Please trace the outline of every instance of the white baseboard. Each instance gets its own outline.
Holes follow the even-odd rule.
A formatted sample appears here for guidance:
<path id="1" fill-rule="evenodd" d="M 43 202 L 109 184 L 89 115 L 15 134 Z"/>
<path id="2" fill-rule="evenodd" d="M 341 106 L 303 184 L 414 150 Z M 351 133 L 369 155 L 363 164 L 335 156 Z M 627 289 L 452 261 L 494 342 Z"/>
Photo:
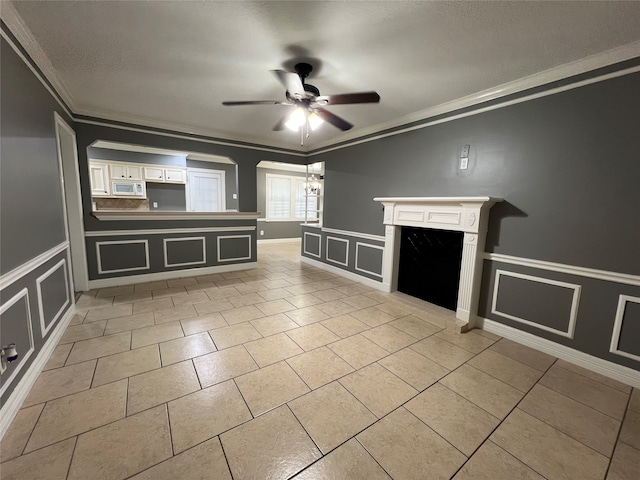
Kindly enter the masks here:
<path id="1" fill-rule="evenodd" d="M 268 239 L 264 239 L 260 240 L 260 239 L 257 240 L 257 244 L 269 244 L 274 243 L 272 244 L 283 243 L 300 243 L 301 239 L 300 237 L 296 237 L 294 238 L 290 238 Z"/>
<path id="2" fill-rule="evenodd" d="M 16 387 L 0 410 L 0 440 L 3 437 L 19 410 L 30 391 L 49 359 L 71 320 L 76 312 L 75 305 L 72 305 L 59 322 L 55 329 L 34 360 L 31 365 L 19 381 Z"/>
<path id="3" fill-rule="evenodd" d="M 330 272 L 358 282 L 362 283 L 375 289 L 387 292 L 390 292 L 390 286 L 381 282 L 376 281 L 348 271 L 324 263 L 320 261 L 314 260 L 307 257 L 301 256 L 301 262 Z"/>
<path id="4" fill-rule="evenodd" d="M 93 280 L 89 280 L 89 289 L 95 289 L 134 284 L 147 282 L 202 275 L 252 269 L 257 267 L 257 262 L 249 262 L 245 263 L 233 264 L 207 267 L 168 271 L 137 275 L 124 276 Z"/>
<path id="5" fill-rule="evenodd" d="M 477 325 L 488 332 L 496 334 L 516 342 L 530 347 L 587 369 L 614 379 L 636 388 L 640 388 L 640 371 L 602 359 L 554 342 L 514 328 L 486 318 L 478 318 Z"/>

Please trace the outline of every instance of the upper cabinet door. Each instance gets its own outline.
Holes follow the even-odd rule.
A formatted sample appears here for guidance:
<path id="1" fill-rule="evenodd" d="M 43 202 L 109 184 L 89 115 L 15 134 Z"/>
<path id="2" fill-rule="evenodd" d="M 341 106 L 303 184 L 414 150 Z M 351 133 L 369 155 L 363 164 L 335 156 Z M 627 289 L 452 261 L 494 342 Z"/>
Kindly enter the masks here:
<path id="1" fill-rule="evenodd" d="M 90 179 L 92 196 L 108 196 L 110 193 L 110 189 L 108 169 L 108 164 L 102 164 L 90 163 Z"/>
<path id="2" fill-rule="evenodd" d="M 144 167 L 144 180 L 150 182 L 164 182 L 164 169 L 155 167 Z"/>
<path id="3" fill-rule="evenodd" d="M 109 165 L 111 177 L 113 179 L 126 179 L 127 177 L 127 166 L 125 165 L 111 164 Z"/>
<path id="4" fill-rule="evenodd" d="M 182 183 L 182 184 L 186 183 L 186 171 L 182 169 L 175 169 L 165 168 L 165 181 L 171 183 Z"/>
<path id="5" fill-rule="evenodd" d="M 138 181 L 142 180 L 142 167 L 133 165 L 117 164 L 109 164 L 111 179 L 122 180 L 124 179 L 129 180 L 134 180 Z"/>
<path id="6" fill-rule="evenodd" d="M 134 180 L 138 181 L 142 180 L 142 167 L 129 165 L 127 168 L 127 178 L 130 180 Z"/>

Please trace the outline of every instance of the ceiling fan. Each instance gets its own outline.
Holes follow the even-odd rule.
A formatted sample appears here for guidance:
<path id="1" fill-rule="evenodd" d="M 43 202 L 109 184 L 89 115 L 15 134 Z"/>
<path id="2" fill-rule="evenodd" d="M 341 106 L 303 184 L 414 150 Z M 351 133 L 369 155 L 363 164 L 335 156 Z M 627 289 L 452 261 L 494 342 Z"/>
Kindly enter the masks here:
<path id="1" fill-rule="evenodd" d="M 283 130 L 285 126 L 295 131 L 300 127 L 306 127 L 308 136 L 310 127 L 311 131 L 325 121 L 343 131 L 351 129 L 353 125 L 344 119 L 330 112 L 322 107 L 341 104 L 376 103 L 380 100 L 379 94 L 374 91 L 332 95 L 320 95 L 318 88 L 304 82 L 314 68 L 309 63 L 299 63 L 294 66 L 296 73 L 279 70 L 271 70 L 286 89 L 286 101 L 269 100 L 253 101 L 224 101 L 223 105 L 231 106 L 244 105 L 275 105 L 296 106 L 295 110 L 282 117 L 273 128 L 274 132 Z"/>

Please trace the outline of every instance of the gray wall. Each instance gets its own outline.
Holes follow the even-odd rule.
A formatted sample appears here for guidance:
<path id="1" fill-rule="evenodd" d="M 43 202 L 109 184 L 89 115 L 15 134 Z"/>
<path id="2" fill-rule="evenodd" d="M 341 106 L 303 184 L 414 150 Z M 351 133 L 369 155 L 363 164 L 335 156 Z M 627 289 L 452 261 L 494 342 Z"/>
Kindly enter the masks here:
<path id="1" fill-rule="evenodd" d="M 3 38 L 1 44 L 0 92 L 2 119 L 0 135 L 0 216 L 2 224 L 0 230 L 0 273 L 4 274 L 23 265 L 65 241 L 65 226 L 63 212 L 63 196 L 61 188 L 55 134 L 54 111 L 58 112 L 69 124 L 74 125 L 60 106 Z M 70 269 L 68 248 L 8 283 L 3 282 L 0 299 L 5 310 L 0 316 L 0 329 L 3 344 L 15 342 L 20 356 L 2 375 L 0 383 L 5 390 L 0 399 L 0 405 L 4 404 L 37 356 L 55 328 L 73 304 L 69 273 Z M 40 305 L 45 318 L 40 319 Z M 7 384 L 11 375 L 16 376 Z M 40 293 L 37 287 L 40 279 Z"/>
<path id="2" fill-rule="evenodd" d="M 272 222 L 260 221 L 258 224 L 258 239 L 271 239 L 300 238 L 302 221 L 288 222 Z M 284 175 L 304 178 L 307 174 L 300 172 L 279 170 L 275 169 L 257 168 L 256 172 L 257 190 L 257 201 L 258 211 L 261 212 L 261 218 L 266 218 L 266 174 Z M 264 232 L 263 236 L 259 232 Z"/>
<path id="3" fill-rule="evenodd" d="M 640 163 L 637 159 L 637 134 L 640 121 L 640 74 L 636 73 L 473 116 L 311 157 L 325 162 L 324 226 L 334 228 L 383 235 L 382 206 L 371 199 L 377 196 L 432 196 L 487 195 L 504 198 L 505 202 L 492 207 L 487 251 L 632 274 L 640 275 L 640 216 L 637 212 Z M 465 143 L 471 145 L 470 168 L 464 172 L 457 169 L 459 152 Z"/>
<path id="4" fill-rule="evenodd" d="M 149 211 L 186 211 L 186 190 L 184 184 L 173 184 L 146 182 L 147 197 L 149 202 Z M 154 207 L 154 202 L 159 206 Z"/>
<path id="5" fill-rule="evenodd" d="M 2 227 L 0 231 L 0 273 L 5 273 L 64 241 L 65 237 L 61 184 L 57 156 L 54 117 L 54 110 L 62 115 L 68 123 L 73 124 L 58 104 L 4 39 L 2 39 L 1 77 L 2 95 L 0 108 L 2 112 L 2 127 L 0 131 L 0 154 L 2 158 L 2 174 L 0 178 L 0 215 L 2 219 Z"/>
<path id="6" fill-rule="evenodd" d="M 431 197 L 487 195 L 506 199 L 491 209 L 486 251 L 501 254 L 640 276 L 640 223 L 639 206 L 640 164 L 637 153 L 637 137 L 640 118 L 640 74 L 635 73 L 475 115 L 325 153 L 310 156 L 311 161 L 325 161 L 324 226 L 330 228 L 380 235 L 384 235 L 382 206 L 372 197 L 413 196 Z M 531 326 L 490 312 L 496 263 L 486 261 L 479 314 L 494 320 L 611 361 L 638 369 L 640 362 L 608 352 L 619 295 L 640 296 L 640 287 L 500 263 L 500 269 L 579 285 L 582 290 L 573 340 L 535 326 L 566 326 L 568 320 L 566 291 L 544 296 L 548 304 L 545 313 L 524 301 L 528 296 L 539 296 L 544 289 L 537 284 L 507 281 L 499 288 L 501 306 L 511 309 L 511 315 L 534 322 Z M 632 333 L 638 331 L 637 311 L 629 306 L 620 345 L 628 347 Z M 461 148 L 466 144 L 471 146 L 469 169 L 464 171 L 457 169 Z"/>
<path id="7" fill-rule="evenodd" d="M 186 167 L 186 161 L 184 156 L 178 156 L 158 154 L 154 154 L 139 152 L 133 152 L 93 147 L 87 147 L 87 153 L 90 159 L 99 160 L 109 160 L 125 162 L 172 166 L 182 167 Z"/>

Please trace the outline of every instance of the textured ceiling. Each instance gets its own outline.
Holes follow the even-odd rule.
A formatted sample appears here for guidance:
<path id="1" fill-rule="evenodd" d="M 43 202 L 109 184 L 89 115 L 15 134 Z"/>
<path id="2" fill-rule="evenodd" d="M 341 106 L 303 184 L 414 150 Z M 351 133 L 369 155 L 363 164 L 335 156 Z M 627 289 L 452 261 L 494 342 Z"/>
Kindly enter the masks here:
<path id="1" fill-rule="evenodd" d="M 288 107 L 272 106 L 224 107 L 222 100 L 284 99 L 284 90 L 269 70 L 290 67 L 299 60 L 310 60 L 317 68 L 308 80 L 326 94 L 376 90 L 381 96 L 380 104 L 326 107 L 356 125 L 347 135 L 326 124 L 305 141 L 305 149 L 333 143 L 401 121 L 440 104 L 640 40 L 640 2 L 436 2 L 422 1 L 382 2 L 234 2 L 133 1 L 115 2 L 17 1 L 12 5 L 53 67 L 75 113 L 160 126 L 292 149 L 299 148 L 299 137 L 290 131 L 274 132 L 270 130 Z"/>

